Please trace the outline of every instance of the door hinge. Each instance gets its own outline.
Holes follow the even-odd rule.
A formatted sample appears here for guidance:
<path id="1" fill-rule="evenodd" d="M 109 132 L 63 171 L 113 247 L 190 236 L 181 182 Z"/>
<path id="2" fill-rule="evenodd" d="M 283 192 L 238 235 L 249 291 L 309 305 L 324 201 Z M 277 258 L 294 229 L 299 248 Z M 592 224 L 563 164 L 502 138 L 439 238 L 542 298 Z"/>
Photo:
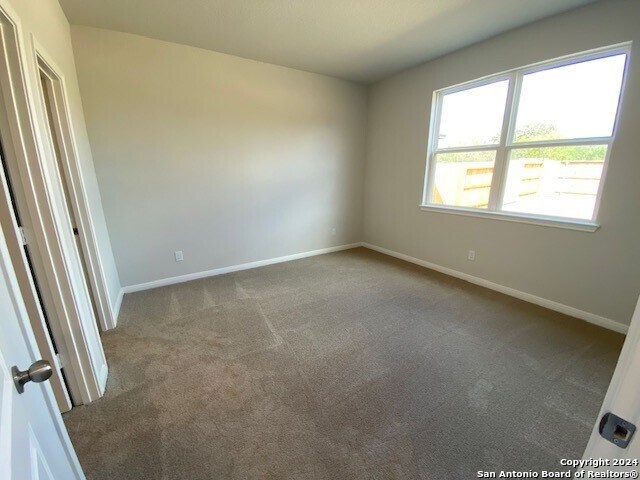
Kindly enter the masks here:
<path id="1" fill-rule="evenodd" d="M 19 227 L 19 231 L 23 247 L 24 246 L 26 246 L 28 244 L 27 237 L 24 227 Z"/>
<path id="2" fill-rule="evenodd" d="M 58 353 L 54 355 L 54 361 L 58 370 L 62 369 L 63 367 L 62 361 L 61 357 L 59 353 Z"/>

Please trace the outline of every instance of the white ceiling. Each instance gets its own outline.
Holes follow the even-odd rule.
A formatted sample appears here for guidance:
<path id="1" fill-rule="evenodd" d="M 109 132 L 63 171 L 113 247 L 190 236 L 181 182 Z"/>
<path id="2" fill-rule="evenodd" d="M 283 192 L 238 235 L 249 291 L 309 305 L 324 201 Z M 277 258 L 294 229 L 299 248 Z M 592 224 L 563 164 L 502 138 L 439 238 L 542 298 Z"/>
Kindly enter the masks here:
<path id="1" fill-rule="evenodd" d="M 401 70 L 516 27 L 594 1 L 590 0 L 60 0 L 70 23 L 115 30 L 198 47 L 257 60 L 366 83 L 378 80 Z"/>

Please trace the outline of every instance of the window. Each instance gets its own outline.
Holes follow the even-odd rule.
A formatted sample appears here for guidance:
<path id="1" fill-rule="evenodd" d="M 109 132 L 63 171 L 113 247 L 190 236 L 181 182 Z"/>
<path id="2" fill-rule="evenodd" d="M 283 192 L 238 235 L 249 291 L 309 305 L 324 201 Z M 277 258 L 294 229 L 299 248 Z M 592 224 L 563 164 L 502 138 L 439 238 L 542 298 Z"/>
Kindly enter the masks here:
<path id="1" fill-rule="evenodd" d="M 629 47 L 625 45 L 539 64 L 435 92 L 432 117 L 423 208 L 545 224 L 562 225 L 585 230 L 594 230 L 605 167 L 613 138 Z"/>

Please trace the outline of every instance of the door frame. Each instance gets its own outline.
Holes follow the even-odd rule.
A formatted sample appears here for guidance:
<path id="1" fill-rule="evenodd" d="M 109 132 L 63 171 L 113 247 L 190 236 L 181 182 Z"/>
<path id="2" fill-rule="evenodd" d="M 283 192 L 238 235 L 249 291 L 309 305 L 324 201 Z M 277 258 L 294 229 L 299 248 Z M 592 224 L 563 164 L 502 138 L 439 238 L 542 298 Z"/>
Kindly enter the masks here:
<path id="1" fill-rule="evenodd" d="M 72 122 L 69 112 L 67 98 L 68 98 L 65 78 L 60 69 L 46 50 L 32 35 L 32 54 L 35 60 L 38 71 L 42 71 L 48 78 L 50 82 L 51 106 L 55 132 L 58 138 L 60 146 L 61 163 L 66 177 L 60 180 L 67 182 L 71 202 L 75 218 L 78 224 L 80 241 L 90 283 L 90 293 L 93 297 L 97 308 L 98 318 L 102 332 L 116 327 L 116 315 L 111 306 L 115 304 L 110 298 L 103 266 L 97 246 L 97 238 L 93 227 L 94 223 L 88 205 L 88 200 L 84 186 L 85 182 L 80 165 Z M 43 96 L 44 92 L 40 92 L 39 98 L 42 110 L 46 112 L 45 100 Z M 53 140 L 47 135 L 49 147 L 53 149 Z M 55 156 L 55 150 L 50 153 Z"/>
<path id="2" fill-rule="evenodd" d="M 593 458 L 625 459 L 630 458 L 640 459 L 640 377 L 638 373 L 640 369 L 640 299 L 639 297 L 630 325 L 629 329 L 612 378 L 583 456 L 584 459 Z M 609 411 L 636 425 L 637 429 L 627 448 L 623 449 L 602 438 L 599 433 L 599 424 L 601 417 Z M 630 466 L 629 468 L 637 471 L 639 466 Z"/>
<path id="3" fill-rule="evenodd" d="M 1 54 L 0 82 L 4 93 L 11 140 L 14 145 L 20 180 L 26 199 L 27 209 L 33 225 L 33 232 L 27 232 L 43 260 L 47 284 L 51 292 L 60 329 L 63 334 L 63 345 L 59 345 L 61 361 L 68 376 L 74 376 L 69 385 L 77 384 L 77 391 L 71 393 L 77 403 L 89 403 L 103 396 L 108 370 L 96 320 L 80 265 L 57 169 L 50 142 L 46 114 L 41 101 L 39 72 L 34 48 L 25 48 L 25 44 L 36 41 L 32 34 L 27 38 L 19 17 L 7 0 L 0 0 L 0 21 L 2 25 L 4 50 Z M 32 319 L 32 329 L 40 329 L 45 327 L 36 319 Z M 17 234 L 2 226 L 7 234 Z"/>
<path id="4" fill-rule="evenodd" d="M 43 328 L 34 328 L 34 333 L 42 358 L 50 362 L 54 369 L 54 373 L 49 381 L 57 400 L 60 410 L 64 413 L 72 408 L 71 389 L 66 385 L 56 348 L 56 338 L 61 339 L 63 334 L 52 330 L 60 324 L 51 317 L 56 315 L 51 294 L 43 274 L 37 278 L 37 272 L 42 273 L 42 261 L 37 248 L 26 240 L 26 231 L 30 231 L 31 217 L 21 210 L 25 205 L 24 194 L 20 180 L 12 174 L 17 174 L 15 162 L 15 148 L 9 134 L 10 130 L 6 120 L 6 102 L 2 93 L 0 100 L 0 130 L 2 134 L 1 162 L 3 167 L 0 173 L 0 222 L 5 233 L 5 241 L 14 265 L 20 264 L 25 268 L 14 268 L 24 303 L 33 326 L 36 322 Z"/>

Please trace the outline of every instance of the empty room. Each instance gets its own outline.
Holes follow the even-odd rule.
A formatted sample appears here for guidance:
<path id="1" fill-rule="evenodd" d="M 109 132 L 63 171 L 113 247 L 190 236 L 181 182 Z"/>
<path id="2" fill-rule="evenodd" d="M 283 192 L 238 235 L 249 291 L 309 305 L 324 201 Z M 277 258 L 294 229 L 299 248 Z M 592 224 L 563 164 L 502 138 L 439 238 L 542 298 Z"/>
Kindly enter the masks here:
<path id="1" fill-rule="evenodd" d="M 0 0 L 0 268 L 0 386 L 0 480 L 314 479 L 638 478 L 640 447 L 636 427 L 640 422 L 640 8 L 638 0 L 352 0 L 185 0 Z"/>

